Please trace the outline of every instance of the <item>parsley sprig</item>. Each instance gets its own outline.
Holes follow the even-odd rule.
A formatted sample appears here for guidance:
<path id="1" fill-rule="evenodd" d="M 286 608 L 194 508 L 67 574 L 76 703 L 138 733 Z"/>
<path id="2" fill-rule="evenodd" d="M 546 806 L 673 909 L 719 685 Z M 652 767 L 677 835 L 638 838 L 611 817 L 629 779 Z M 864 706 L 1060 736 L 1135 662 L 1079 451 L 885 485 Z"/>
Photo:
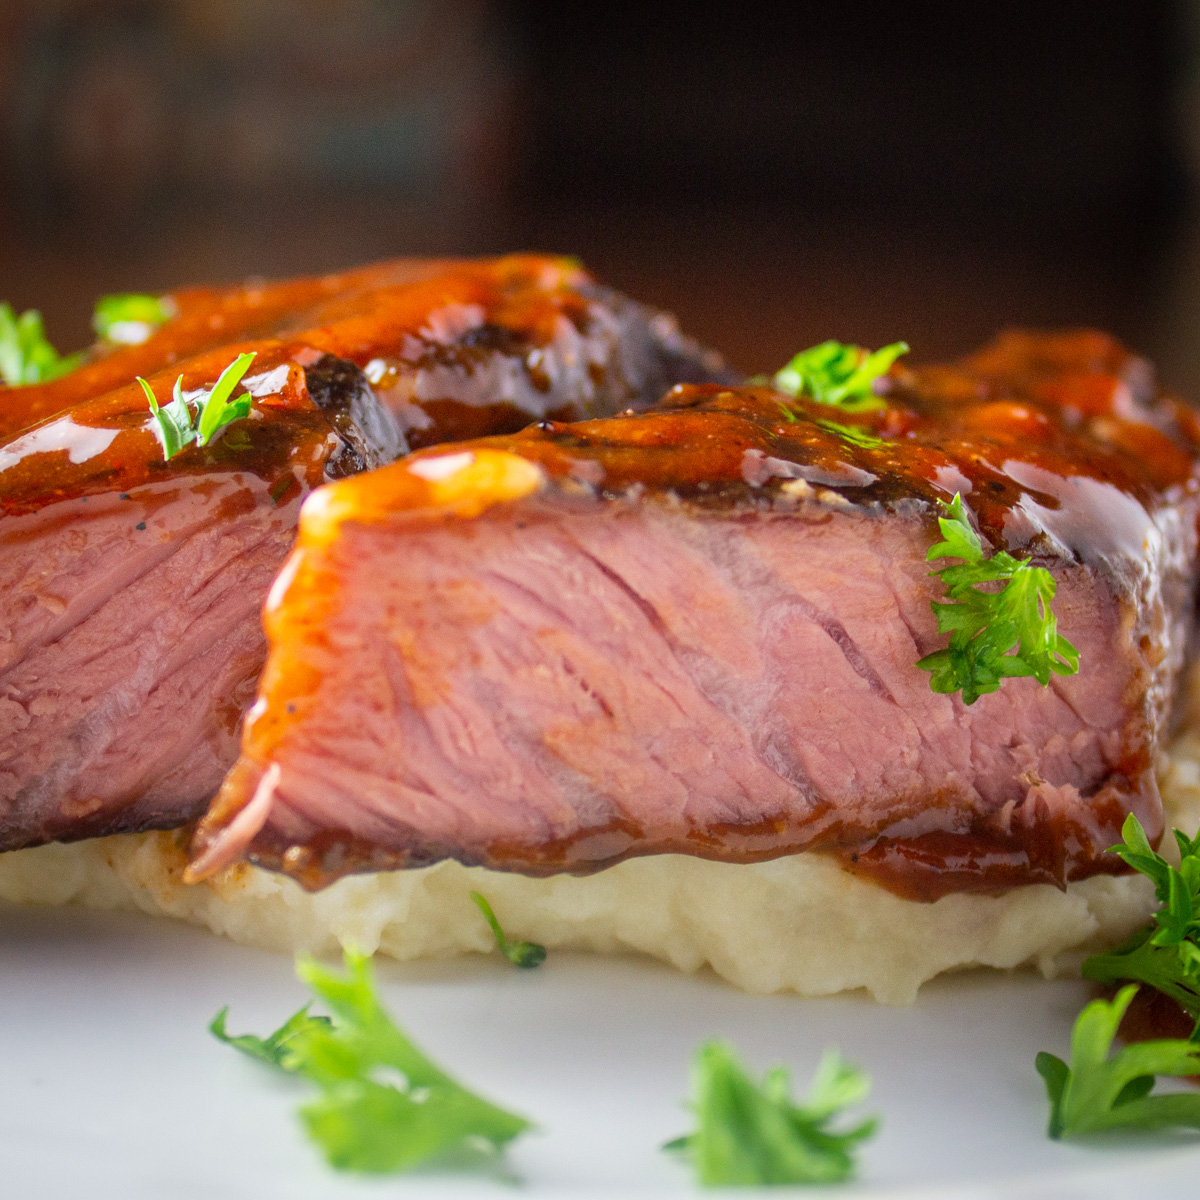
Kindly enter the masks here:
<path id="1" fill-rule="evenodd" d="M 251 1057 L 307 1079 L 319 1089 L 318 1097 L 298 1110 L 309 1135 L 335 1168 L 366 1173 L 397 1173 L 449 1154 L 497 1156 L 516 1137 L 531 1128 L 530 1122 L 468 1091 L 426 1057 L 391 1020 L 377 997 L 370 959 L 347 951 L 343 974 L 305 958 L 297 962 L 297 974 L 330 1010 L 331 1017 L 310 1016 L 306 1005 L 266 1039 L 247 1035 L 232 1037 L 225 1032 L 226 1009 L 220 1011 L 209 1028 L 219 1039 Z"/>
<path id="2" fill-rule="evenodd" d="M 116 345 L 141 345 L 176 313 L 176 306 L 171 297 L 142 294 L 120 294 L 103 297 L 96 303 L 93 318 L 93 326 L 98 338 Z"/>
<path id="3" fill-rule="evenodd" d="M 1181 858 L 1179 868 L 1172 867 L 1165 858 L 1153 850 L 1137 817 L 1130 813 L 1122 828 L 1123 842 L 1112 849 L 1124 862 L 1152 880 L 1160 907 L 1149 925 L 1111 952 L 1092 956 L 1083 963 L 1083 977 L 1108 984 L 1132 980 L 1148 984 L 1174 999 L 1195 1023 L 1192 1040 L 1200 1043 L 1200 835 L 1193 839 L 1177 830 L 1174 834 Z"/>
<path id="4" fill-rule="evenodd" d="M 714 1039 L 702 1045 L 693 1059 L 693 1109 L 698 1123 L 695 1132 L 668 1143 L 663 1149 L 687 1154 L 702 1185 L 744 1185 L 841 1182 L 854 1175 L 856 1146 L 874 1133 L 879 1123 L 873 1117 L 845 1130 L 831 1127 L 843 1110 L 863 1100 L 869 1090 L 869 1078 L 832 1049 L 825 1052 L 804 1102 L 793 1103 L 789 1073 L 781 1067 L 768 1071 L 760 1084 L 751 1077 L 728 1042 Z"/>
<path id="5" fill-rule="evenodd" d="M 1057 632 L 1057 622 L 1050 608 L 1057 586 L 1049 571 L 1000 551 L 988 556 L 968 518 L 959 493 L 949 504 L 939 501 L 946 515 L 938 519 L 943 539 L 927 552 L 927 561 L 949 556 L 963 560 L 961 565 L 942 568 L 932 573 L 946 585 L 948 602 L 932 602 L 940 633 L 951 633 L 948 647 L 921 658 L 916 666 L 931 673 L 931 689 L 941 694 L 961 690 L 964 704 L 971 705 L 983 694 L 996 691 L 1004 678 L 1032 676 L 1046 687 L 1051 674 L 1071 675 L 1079 669 L 1079 651 Z M 976 585 L 1003 582 L 1001 590 L 983 591 Z"/>
<path id="6" fill-rule="evenodd" d="M 905 342 L 897 342 L 873 352 L 858 346 L 829 340 L 799 353 L 773 377 L 775 389 L 795 397 L 805 396 L 817 402 L 851 412 L 886 408 L 874 391 L 875 381 L 885 375 L 895 361 L 910 349 Z"/>
<path id="7" fill-rule="evenodd" d="M 469 896 L 482 913 L 492 932 L 499 950 L 515 966 L 529 969 L 538 967 L 546 960 L 546 948 L 539 943 L 520 940 L 510 940 L 506 935 L 490 904 L 482 894 L 476 891 L 470 891 Z"/>
<path id="8" fill-rule="evenodd" d="M 226 1030 L 228 1006 L 223 1007 L 215 1016 L 209 1026 L 209 1030 L 218 1040 L 239 1050 L 248 1056 L 269 1064 L 288 1069 L 285 1060 L 294 1039 L 312 1027 L 332 1028 L 332 1021 L 327 1016 L 309 1016 L 310 1002 L 297 1011 L 281 1026 L 265 1038 L 250 1034 L 238 1035 L 229 1035 Z"/>
<path id="9" fill-rule="evenodd" d="M 1156 1076 L 1184 1077 L 1200 1074 L 1200 1046 L 1191 1041 L 1174 1039 L 1149 1041 L 1127 1046 L 1109 1057 L 1121 1021 L 1138 989 L 1135 984 L 1122 988 L 1113 1000 L 1098 999 L 1086 1005 L 1075 1023 L 1072 1035 L 1070 1064 L 1047 1052 L 1038 1053 L 1035 1066 L 1045 1083 L 1050 1104 L 1049 1137 L 1057 1139 L 1121 1128 L 1161 1129 L 1179 1127 L 1200 1128 L 1200 1093 L 1152 1094 Z"/>
<path id="10" fill-rule="evenodd" d="M 1081 969 L 1084 977 L 1109 985 L 1132 980 L 1111 1001 L 1097 1000 L 1084 1007 L 1073 1030 L 1070 1066 L 1045 1051 L 1037 1056 L 1036 1065 L 1045 1082 L 1051 1106 L 1049 1134 L 1053 1139 L 1123 1127 L 1150 1129 L 1200 1126 L 1200 1093 L 1151 1095 L 1157 1075 L 1181 1077 L 1200 1075 L 1200 839 L 1175 831 L 1181 862 L 1177 869 L 1153 849 L 1137 816 L 1129 813 L 1122 828 L 1123 841 L 1112 849 L 1124 862 L 1152 880 L 1160 907 L 1152 923 L 1116 950 L 1088 958 Z M 1146 1041 L 1125 1047 L 1110 1059 L 1111 1045 L 1140 983 L 1148 984 L 1174 999 L 1196 1024 L 1191 1038 Z"/>
<path id="11" fill-rule="evenodd" d="M 136 377 L 145 395 L 156 422 L 155 432 L 164 450 L 164 458 L 168 461 L 194 441 L 200 447 L 206 446 L 229 425 L 249 416 L 252 400 L 249 393 L 233 398 L 233 393 L 256 356 L 255 352 L 242 354 L 223 371 L 210 391 L 191 400 L 196 407 L 195 415 L 182 390 L 182 374 L 175 382 L 172 402 L 160 407 L 150 384 L 140 376 Z"/>
<path id="12" fill-rule="evenodd" d="M 10 387 L 47 382 L 73 371 L 82 361 L 82 354 L 60 355 L 46 337 L 41 313 L 36 310 L 27 310 L 18 316 L 7 302 L 0 305 L 0 380 Z"/>

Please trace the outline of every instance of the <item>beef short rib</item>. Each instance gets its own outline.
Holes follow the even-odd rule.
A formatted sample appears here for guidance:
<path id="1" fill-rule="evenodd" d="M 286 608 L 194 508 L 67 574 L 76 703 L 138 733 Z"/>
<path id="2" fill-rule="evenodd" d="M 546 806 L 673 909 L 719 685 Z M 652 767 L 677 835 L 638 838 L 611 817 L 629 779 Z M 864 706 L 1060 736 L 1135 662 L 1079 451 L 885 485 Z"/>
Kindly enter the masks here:
<path id="1" fill-rule="evenodd" d="M 177 294 L 178 316 L 140 346 L 95 352 L 81 369 L 50 384 L 1 390 L 4 435 L 0 440 L 0 849 L 125 830 L 175 827 L 200 815 L 236 756 L 240 721 L 265 654 L 259 610 L 292 542 L 301 501 L 317 485 L 390 462 L 415 442 L 432 443 L 461 432 L 509 431 L 548 414 L 575 419 L 653 400 L 674 380 L 720 368 L 662 317 L 597 286 L 579 267 L 565 260 L 527 256 L 475 262 L 398 262 L 322 279 Z M 238 353 L 257 354 L 245 383 L 254 397 L 251 415 L 204 449 L 194 444 L 166 462 L 135 374 L 146 374 L 163 404 L 180 374 L 186 392 L 209 388 Z"/>
<path id="2" fill-rule="evenodd" d="M 324 488 L 305 503 L 298 545 L 274 588 L 265 618 L 271 651 L 237 764 L 194 839 L 193 879 L 244 856 L 317 887 L 346 872 L 424 864 L 445 858 L 532 874 L 591 871 L 632 855 L 673 852 L 741 862 L 818 849 L 912 897 L 1074 878 L 1120 868 L 1105 852 L 1131 810 L 1156 837 L 1163 820 L 1153 769 L 1188 640 L 1196 562 L 1197 422 L 1191 410 L 1156 391 L 1147 366 L 1101 334 L 1011 335 L 955 367 L 891 370 L 885 410 L 851 414 L 759 387 L 680 386 L 654 412 L 560 425 L 426 451 L 382 471 Z M 930 604 L 945 594 L 927 559 L 943 502 L 960 492 L 989 550 L 1005 549 L 1053 572 L 1059 629 L 1082 654 L 1077 675 L 1011 679 L 968 707 L 959 695 L 936 694 L 917 660 L 945 645 Z"/>

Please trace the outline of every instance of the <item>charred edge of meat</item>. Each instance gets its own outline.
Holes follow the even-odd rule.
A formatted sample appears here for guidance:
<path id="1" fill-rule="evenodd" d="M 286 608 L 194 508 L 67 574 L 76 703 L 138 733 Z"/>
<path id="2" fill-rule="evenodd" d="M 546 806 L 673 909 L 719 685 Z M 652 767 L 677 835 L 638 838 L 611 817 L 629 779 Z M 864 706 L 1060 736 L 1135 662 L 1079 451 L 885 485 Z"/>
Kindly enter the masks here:
<path id="1" fill-rule="evenodd" d="M 421 341 L 420 353 L 414 357 L 406 356 L 405 361 L 409 369 L 418 370 L 439 367 L 458 368 L 469 373 L 496 354 L 524 363 L 535 344 L 531 338 L 513 329 L 493 323 L 485 323 L 467 330 L 451 342 Z"/>
<path id="2" fill-rule="evenodd" d="M 389 464 L 409 451 L 404 435 L 391 411 L 379 401 L 363 371 L 353 362 L 327 354 L 305 370 L 308 391 L 315 404 L 329 417 L 342 442 L 342 449 L 331 458 L 324 469 L 328 479 L 336 479 Z"/>
<path id="3" fill-rule="evenodd" d="M 730 367 L 719 353 L 683 333 L 674 317 L 662 312 L 650 315 L 649 326 L 654 354 L 666 385 L 664 392 L 677 384 L 713 383 L 735 387 L 744 381 L 744 375 Z"/>
<path id="4" fill-rule="evenodd" d="M 510 328 L 493 323 L 485 323 L 467 330 L 459 337 L 456 344 L 462 349 L 495 352 L 511 357 L 524 357 L 531 347 L 530 339 Z"/>
<path id="5" fill-rule="evenodd" d="M 589 301 L 615 314 L 625 332 L 616 366 L 616 387 L 623 387 L 625 395 L 613 395 L 617 407 L 649 408 L 677 385 L 689 383 L 708 383 L 734 387 L 744 381 L 744 375 L 730 367 L 718 352 L 683 334 L 675 317 L 669 313 L 645 306 L 603 285 L 592 284 L 579 289 Z M 598 407 L 591 415 L 605 415 Z"/>

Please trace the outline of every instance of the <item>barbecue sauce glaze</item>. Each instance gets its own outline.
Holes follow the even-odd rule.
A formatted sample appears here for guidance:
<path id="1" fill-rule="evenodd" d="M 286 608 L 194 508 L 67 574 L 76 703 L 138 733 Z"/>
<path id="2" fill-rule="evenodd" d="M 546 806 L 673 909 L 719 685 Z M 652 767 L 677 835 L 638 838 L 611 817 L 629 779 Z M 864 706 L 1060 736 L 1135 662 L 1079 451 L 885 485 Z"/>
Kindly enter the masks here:
<path id="1" fill-rule="evenodd" d="M 49 383 L 0 389 L 0 515 L 30 511 L 60 500 L 177 477 L 233 470 L 250 472 L 275 486 L 291 462 L 299 463 L 297 485 L 307 484 L 315 446 L 336 426 L 310 397 L 306 374 L 326 359 L 357 365 L 381 401 L 399 415 L 406 450 L 460 437 L 516 431 L 540 416 L 578 418 L 590 412 L 589 395 L 610 387 L 620 393 L 628 382 L 606 379 L 596 339 L 602 336 L 587 294 L 595 289 L 587 273 L 570 261 L 529 255 L 492 260 L 398 261 L 338 275 L 224 289 L 196 288 L 173 294 L 177 314 L 139 346 L 94 347 L 82 367 Z M 252 419 L 238 424 L 209 449 L 192 446 L 166 464 L 136 376 L 146 376 L 163 404 L 180 376 L 185 391 L 210 387 L 238 354 L 256 353 L 247 381 L 259 381 Z M 560 408 L 549 411 L 535 398 L 551 394 L 553 382 L 540 365 L 544 348 L 569 327 L 576 336 L 588 384 L 565 388 Z M 519 362 L 524 378 L 500 402 L 477 367 L 497 347 Z M 446 395 L 393 397 L 403 377 L 435 362 L 445 367 Z"/>

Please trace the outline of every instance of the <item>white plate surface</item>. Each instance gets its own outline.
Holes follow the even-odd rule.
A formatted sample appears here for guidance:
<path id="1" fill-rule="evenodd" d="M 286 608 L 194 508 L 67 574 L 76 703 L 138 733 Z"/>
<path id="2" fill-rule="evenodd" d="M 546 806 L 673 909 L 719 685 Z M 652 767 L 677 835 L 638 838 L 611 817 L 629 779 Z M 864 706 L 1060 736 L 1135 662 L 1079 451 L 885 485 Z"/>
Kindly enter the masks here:
<path id="1" fill-rule="evenodd" d="M 856 996 L 819 1000 L 746 996 L 707 974 L 688 977 L 647 961 L 555 954 L 536 972 L 518 972 L 497 956 L 418 965 L 378 964 L 382 989 L 391 1011 L 425 1049 L 470 1085 L 537 1120 L 540 1132 L 519 1141 L 508 1158 L 520 1188 L 496 1179 L 433 1175 L 366 1181 L 333 1174 L 305 1141 L 292 1113 L 305 1090 L 217 1044 L 204 1029 L 217 1008 L 231 1005 L 230 1030 L 266 1033 L 303 1002 L 305 995 L 284 957 L 239 947 L 196 930 L 136 916 L 1 906 L 0 911 L 0 1194 L 8 1198 L 115 1200 L 308 1200 L 378 1196 L 679 1195 L 691 1191 L 687 1170 L 656 1147 L 688 1127 L 684 1101 L 690 1052 L 710 1034 L 731 1038 L 756 1069 L 785 1062 L 803 1088 L 824 1046 L 835 1044 L 874 1076 L 870 1108 L 884 1117 L 882 1133 L 864 1149 L 861 1180 L 837 1195 L 1045 1199 L 1200 1193 L 1200 1143 L 1192 1136 L 1145 1138 L 1095 1146 L 1050 1143 L 1044 1136 L 1046 1102 L 1032 1059 L 1040 1048 L 1065 1054 L 1071 1022 L 1088 994 L 1080 983 L 1047 983 L 1028 975 L 970 974 L 928 986 L 912 1009 L 883 1008 Z"/>

